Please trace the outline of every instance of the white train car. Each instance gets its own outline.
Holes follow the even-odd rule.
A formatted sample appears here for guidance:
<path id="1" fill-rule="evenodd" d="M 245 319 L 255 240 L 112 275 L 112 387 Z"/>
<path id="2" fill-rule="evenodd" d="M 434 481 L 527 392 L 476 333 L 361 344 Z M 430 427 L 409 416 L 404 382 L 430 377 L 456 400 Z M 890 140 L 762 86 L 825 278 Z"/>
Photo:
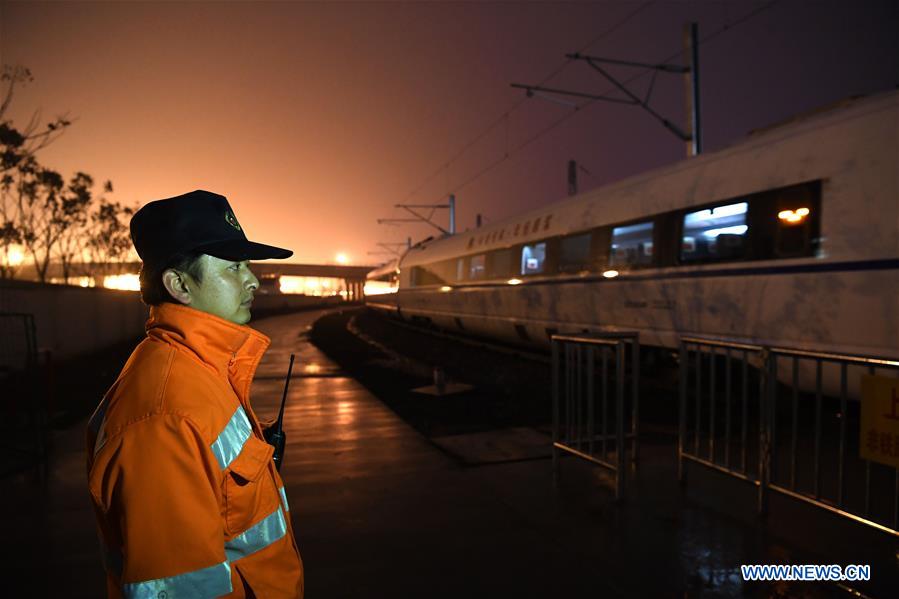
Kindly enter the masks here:
<path id="1" fill-rule="evenodd" d="M 394 259 L 368 272 L 366 276 L 366 281 L 364 289 L 365 298 L 398 292 L 399 280 L 399 259 Z"/>
<path id="2" fill-rule="evenodd" d="M 547 346 L 552 333 L 627 329 L 639 332 L 641 345 L 675 348 L 680 335 L 695 335 L 749 343 L 899 359 L 899 91 L 853 100 L 754 134 L 744 142 L 560 201 L 529 213 L 468 232 L 423 243 L 409 250 L 399 262 L 399 291 L 388 298 L 372 298 L 371 304 L 407 319 L 424 320 L 444 329 L 520 344 Z"/>

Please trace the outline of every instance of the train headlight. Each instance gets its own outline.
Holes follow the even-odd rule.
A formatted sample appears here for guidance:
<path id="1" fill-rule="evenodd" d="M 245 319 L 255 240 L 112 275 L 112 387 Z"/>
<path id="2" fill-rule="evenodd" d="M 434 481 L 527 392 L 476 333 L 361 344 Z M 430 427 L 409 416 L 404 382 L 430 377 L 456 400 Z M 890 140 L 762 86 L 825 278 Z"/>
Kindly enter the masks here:
<path id="1" fill-rule="evenodd" d="M 452 287 L 450 286 L 442 286 L 440 289 L 441 292 L 448 292 L 452 290 Z"/>
<path id="2" fill-rule="evenodd" d="M 605 278 L 609 278 L 609 279 L 617 277 L 620 273 L 616 270 L 607 270 L 602 273 Z"/>
<path id="3" fill-rule="evenodd" d="M 512 285 L 518 285 L 522 283 L 522 280 L 516 278 L 512 278 L 507 281 L 507 284 Z"/>
<path id="4" fill-rule="evenodd" d="M 789 225 L 798 224 L 804 221 L 810 212 L 809 208 L 803 207 L 795 210 L 784 210 L 779 212 L 778 215 L 779 220 L 784 224 Z"/>

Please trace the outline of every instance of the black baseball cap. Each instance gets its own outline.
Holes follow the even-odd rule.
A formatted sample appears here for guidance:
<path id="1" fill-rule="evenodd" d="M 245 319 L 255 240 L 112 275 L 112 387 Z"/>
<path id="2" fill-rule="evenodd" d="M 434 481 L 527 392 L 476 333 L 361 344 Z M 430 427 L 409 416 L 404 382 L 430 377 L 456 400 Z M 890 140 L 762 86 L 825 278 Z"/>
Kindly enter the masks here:
<path id="1" fill-rule="evenodd" d="M 231 209 L 226 197 L 205 190 L 196 190 L 182 195 L 150 202 L 139 209 L 133 216 L 130 222 L 131 238 L 139 256 L 146 265 L 159 268 L 166 266 L 169 259 L 177 254 L 194 251 L 227 260 L 237 261 L 288 258 L 294 253 L 290 250 L 249 241 Z"/>

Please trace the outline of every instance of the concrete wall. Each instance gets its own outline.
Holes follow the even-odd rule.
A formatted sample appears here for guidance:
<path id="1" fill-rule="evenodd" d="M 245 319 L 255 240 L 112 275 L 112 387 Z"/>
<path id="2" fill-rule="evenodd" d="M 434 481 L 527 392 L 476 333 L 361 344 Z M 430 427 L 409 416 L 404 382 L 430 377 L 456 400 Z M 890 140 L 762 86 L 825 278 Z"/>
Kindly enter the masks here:
<path id="1" fill-rule="evenodd" d="M 34 314 L 38 349 L 50 349 L 54 360 L 63 359 L 108 348 L 117 343 L 140 337 L 143 333 L 148 310 L 141 302 L 137 292 L 58 285 L 48 285 L 23 281 L 10 281 L 0 280 L 0 312 L 16 312 Z"/>
<path id="2" fill-rule="evenodd" d="M 54 360 L 60 360 L 105 349 L 117 343 L 139 338 L 143 335 L 148 309 L 140 300 L 138 292 L 59 285 L 47 285 L 33 282 L 0 280 L 0 312 L 30 313 L 34 315 L 38 349 L 50 349 Z M 297 295 L 260 295 L 256 296 L 252 311 L 254 319 L 272 314 L 341 304 L 341 297 L 325 298 Z"/>

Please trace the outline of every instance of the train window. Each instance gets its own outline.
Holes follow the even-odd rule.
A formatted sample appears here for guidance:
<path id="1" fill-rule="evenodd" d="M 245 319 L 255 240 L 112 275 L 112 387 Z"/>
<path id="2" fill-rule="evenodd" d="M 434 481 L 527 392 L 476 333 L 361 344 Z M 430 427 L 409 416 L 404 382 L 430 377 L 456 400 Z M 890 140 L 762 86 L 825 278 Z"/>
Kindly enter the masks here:
<path id="1" fill-rule="evenodd" d="M 488 277 L 492 279 L 497 278 L 508 278 L 514 275 L 514 261 L 515 253 L 513 248 L 506 248 L 491 252 L 488 256 Z"/>
<path id="2" fill-rule="evenodd" d="M 455 281 L 464 281 L 466 272 L 466 258 L 458 258 L 456 262 L 456 272 Z"/>
<path id="3" fill-rule="evenodd" d="M 454 274 L 455 266 L 454 261 L 450 260 L 446 260 L 430 265 L 428 267 L 434 275 L 439 281 L 439 284 L 444 284 L 452 280 Z"/>
<path id="4" fill-rule="evenodd" d="M 433 271 L 431 266 L 412 266 L 411 286 L 417 286 L 434 285 L 443 284 L 443 280 L 435 273 Z"/>
<path id="5" fill-rule="evenodd" d="M 816 182 L 782 189 L 778 191 L 776 207 L 778 224 L 775 236 L 775 253 L 777 257 L 782 258 L 812 255 L 816 248 L 818 238 L 820 198 L 820 183 Z"/>
<path id="6" fill-rule="evenodd" d="M 592 235 L 588 233 L 564 237 L 560 240 L 559 247 L 559 254 L 558 271 L 564 273 L 577 272 L 590 269 L 591 260 L 591 241 Z"/>
<path id="7" fill-rule="evenodd" d="M 745 257 L 748 227 L 747 222 L 748 202 L 740 202 L 686 213 L 683 218 L 680 258 L 682 262 L 688 262 L 741 259 Z"/>
<path id="8" fill-rule="evenodd" d="M 821 181 L 813 181 L 765 191 L 753 195 L 750 199 L 749 216 L 752 244 L 752 258 L 760 260 L 809 256 L 814 256 L 820 240 L 821 192 Z"/>
<path id="9" fill-rule="evenodd" d="M 616 227 L 612 230 L 610 258 L 609 262 L 611 266 L 647 266 L 653 264 L 653 224 L 651 221 Z"/>
<path id="10" fill-rule="evenodd" d="M 469 279 L 484 279 L 486 272 L 486 258 L 485 254 L 478 254 L 480 255 L 471 256 L 469 260 Z"/>
<path id="11" fill-rule="evenodd" d="M 522 248 L 521 259 L 521 268 L 520 273 L 523 275 L 539 274 L 543 272 L 546 255 L 546 242 L 526 245 Z"/>

